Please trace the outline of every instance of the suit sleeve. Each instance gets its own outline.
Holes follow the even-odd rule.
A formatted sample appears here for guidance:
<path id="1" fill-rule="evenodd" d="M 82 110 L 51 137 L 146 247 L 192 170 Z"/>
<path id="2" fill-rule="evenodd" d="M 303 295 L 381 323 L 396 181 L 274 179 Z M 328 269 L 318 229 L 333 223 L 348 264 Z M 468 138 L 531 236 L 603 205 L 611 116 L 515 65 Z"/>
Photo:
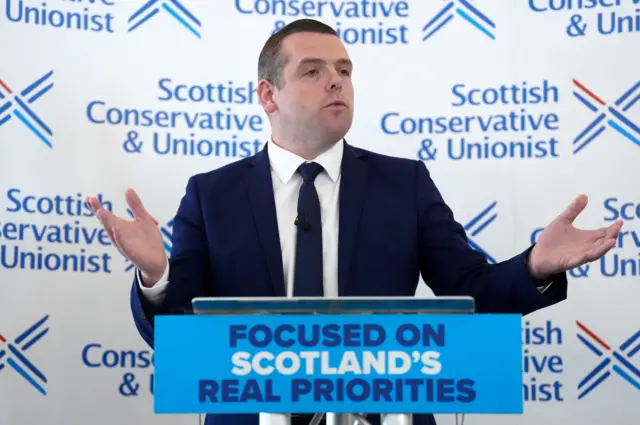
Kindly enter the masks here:
<path id="1" fill-rule="evenodd" d="M 192 176 L 188 181 L 185 194 L 181 201 L 176 215 L 174 219 L 171 254 L 169 258 L 169 275 L 161 302 L 152 302 L 142 294 L 136 276 L 134 279 L 130 294 L 132 314 L 137 328 L 144 340 L 153 348 L 153 324 L 155 315 L 182 314 L 189 314 L 191 310 L 191 302 L 193 298 L 207 295 L 207 284 L 210 280 L 210 267 L 205 228 L 196 177 Z"/>
<path id="2" fill-rule="evenodd" d="M 535 280 L 528 272 L 527 263 L 529 251 L 532 247 L 510 259 L 496 264 L 489 264 L 485 255 L 471 248 L 462 225 L 455 221 L 453 213 L 443 199 L 423 162 L 417 161 L 419 249 L 420 270 L 425 283 L 431 288 L 436 296 L 470 296 L 474 298 L 477 313 L 517 313 L 525 315 L 564 300 L 567 294 L 567 281 L 565 272 L 549 278 L 553 283 L 544 291 L 539 291 L 540 281 Z"/>

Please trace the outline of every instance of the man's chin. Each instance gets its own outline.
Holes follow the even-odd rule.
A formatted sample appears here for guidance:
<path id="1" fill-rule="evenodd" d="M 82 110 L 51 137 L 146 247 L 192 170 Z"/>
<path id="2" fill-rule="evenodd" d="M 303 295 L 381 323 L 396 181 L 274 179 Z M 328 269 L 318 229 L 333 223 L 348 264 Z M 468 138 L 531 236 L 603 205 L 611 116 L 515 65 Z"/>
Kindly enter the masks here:
<path id="1" fill-rule="evenodd" d="M 326 132 L 326 139 L 331 142 L 335 143 L 343 139 L 348 131 L 341 129 L 339 130 L 330 130 Z"/>
<path id="2" fill-rule="evenodd" d="M 328 123 L 325 127 L 325 131 L 327 135 L 336 140 L 342 139 L 350 129 L 350 124 L 343 122 L 338 123 L 337 121 L 333 123 Z"/>

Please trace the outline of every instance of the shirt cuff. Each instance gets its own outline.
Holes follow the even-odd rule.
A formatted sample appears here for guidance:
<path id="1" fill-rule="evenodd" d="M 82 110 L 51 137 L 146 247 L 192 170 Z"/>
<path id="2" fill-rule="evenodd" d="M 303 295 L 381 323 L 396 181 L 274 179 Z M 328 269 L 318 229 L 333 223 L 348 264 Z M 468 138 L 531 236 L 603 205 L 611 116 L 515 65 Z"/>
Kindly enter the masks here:
<path id="1" fill-rule="evenodd" d="M 545 285 L 539 286 L 537 286 L 537 287 L 540 292 L 543 293 L 554 283 L 552 282 L 550 282 Z"/>
<path id="2" fill-rule="evenodd" d="M 167 262 L 167 265 L 163 274 L 159 281 L 149 287 L 142 284 L 142 279 L 139 268 L 135 271 L 138 284 L 141 292 L 146 299 L 153 304 L 156 305 L 163 301 L 166 294 L 166 290 L 168 285 L 169 269 L 169 262 Z"/>

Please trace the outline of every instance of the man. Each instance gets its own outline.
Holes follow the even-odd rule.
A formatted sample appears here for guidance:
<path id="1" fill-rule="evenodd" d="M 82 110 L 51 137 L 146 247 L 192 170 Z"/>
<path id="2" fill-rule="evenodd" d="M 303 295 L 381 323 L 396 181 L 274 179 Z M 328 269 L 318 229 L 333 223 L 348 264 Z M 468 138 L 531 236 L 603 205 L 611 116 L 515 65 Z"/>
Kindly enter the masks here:
<path id="1" fill-rule="evenodd" d="M 87 200 L 122 254 L 138 266 L 131 293 L 131 305 L 136 324 L 143 338 L 153 347 L 153 320 L 155 315 L 187 312 L 194 297 L 293 296 L 414 296 L 420 274 L 436 295 L 473 295 L 479 312 L 512 312 L 527 314 L 565 299 L 567 290 L 566 270 L 603 256 L 615 243 L 622 222 L 594 231 L 576 230 L 571 223 L 586 205 L 586 197 L 580 196 L 542 232 L 538 243 L 510 260 L 490 266 L 483 255 L 469 247 L 463 228 L 457 223 L 422 162 L 384 156 L 350 146 L 342 139 L 351 127 L 353 112 L 352 64 L 341 41 L 330 27 L 313 20 L 298 20 L 269 37 L 259 58 L 259 99 L 270 120 L 273 135 L 264 150 L 254 156 L 190 178 L 174 222 L 172 257 L 167 260 L 158 226 L 133 190 L 126 191 L 126 198 L 137 219 L 128 222 L 103 209 L 95 198 Z M 206 425 L 258 425 L 256 415 L 207 416 Z M 433 415 L 415 415 L 415 425 L 435 425 Z M 309 418 L 301 418 L 294 423 L 308 423 Z M 372 423 L 378 423 L 378 416 L 370 416 Z"/>

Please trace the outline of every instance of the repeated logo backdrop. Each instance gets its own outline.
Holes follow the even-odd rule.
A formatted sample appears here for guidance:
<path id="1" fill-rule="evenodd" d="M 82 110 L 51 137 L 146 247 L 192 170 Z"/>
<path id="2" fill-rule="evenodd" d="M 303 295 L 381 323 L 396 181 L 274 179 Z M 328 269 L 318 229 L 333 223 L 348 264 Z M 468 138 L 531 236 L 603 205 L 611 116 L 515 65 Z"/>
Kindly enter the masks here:
<path id="1" fill-rule="evenodd" d="M 256 58 L 266 38 L 291 20 L 306 17 L 322 20 L 337 29 L 355 64 L 356 109 L 354 126 L 346 138 L 351 144 L 383 153 L 424 161 L 467 234 L 471 247 L 486 254 L 488 263 L 504 261 L 536 241 L 542 229 L 580 193 L 586 193 L 591 201 L 575 225 L 596 228 L 623 218 L 625 225 L 615 248 L 601 260 L 570 271 L 569 301 L 523 319 L 524 416 L 466 415 L 464 424 L 621 423 L 640 414 L 640 317 L 636 305 L 640 295 L 640 191 L 636 183 L 640 155 L 640 78 L 637 46 L 640 35 L 640 3 L 634 0 L 557 1 L 553 0 L 403 0 L 316 1 L 312 0 L 0 0 L 0 32 L 3 42 L 0 69 L 0 424 L 131 423 L 196 424 L 198 416 L 156 416 L 152 413 L 153 353 L 137 334 L 129 312 L 128 294 L 133 269 L 119 254 L 82 200 L 88 195 L 97 196 L 107 208 L 123 217 L 131 217 L 123 196 L 127 187 L 135 188 L 160 225 L 168 255 L 171 251 L 172 220 L 189 176 L 257 153 L 269 137 L 269 125 L 256 96 Z M 462 423 L 457 415 L 438 415 L 438 424 Z M 433 296 L 423 285 L 417 296 Z"/>

